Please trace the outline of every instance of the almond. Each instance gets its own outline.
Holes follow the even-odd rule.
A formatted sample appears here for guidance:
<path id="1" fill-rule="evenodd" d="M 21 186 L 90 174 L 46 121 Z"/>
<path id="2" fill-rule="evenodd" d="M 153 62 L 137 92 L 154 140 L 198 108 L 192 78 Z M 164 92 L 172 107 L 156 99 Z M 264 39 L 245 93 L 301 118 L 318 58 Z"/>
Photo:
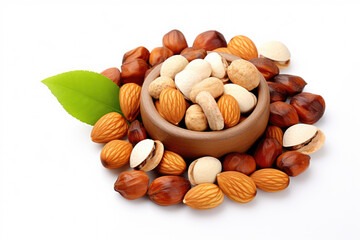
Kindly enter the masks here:
<path id="1" fill-rule="evenodd" d="M 106 168 L 112 169 L 121 167 L 125 165 L 129 162 L 130 156 L 131 153 L 133 148 L 131 144 L 129 142 L 122 140 L 113 140 L 111 141 L 105 145 L 101 152 L 100 158 L 103 165 Z"/>
<path id="2" fill-rule="evenodd" d="M 241 203 L 245 203 L 249 202 L 255 198 L 257 191 L 256 186 L 254 182 L 251 178 L 244 174 L 239 172 L 233 171 L 227 171 L 221 173 L 217 175 L 217 181 L 221 190 L 224 192 L 227 197 L 234 201 Z"/>
<path id="3" fill-rule="evenodd" d="M 272 125 L 266 128 L 265 134 L 266 138 L 275 138 L 282 146 L 283 140 L 283 132 L 281 128 L 276 126 L 272 126 Z"/>
<path id="4" fill-rule="evenodd" d="M 159 165 L 157 166 L 157 170 L 160 174 L 165 175 L 180 175 L 185 171 L 187 166 L 186 163 L 182 157 L 176 153 L 171 151 L 165 150 L 163 157 Z"/>
<path id="5" fill-rule="evenodd" d="M 257 58 L 258 56 L 258 52 L 256 47 L 252 40 L 245 36 L 239 35 L 234 37 L 229 41 L 227 48 L 233 53 L 233 54 L 242 58 L 242 59 L 249 60 L 253 58 Z"/>
<path id="6" fill-rule="evenodd" d="M 218 52 L 226 53 L 234 55 L 233 51 L 232 50 L 232 49 L 225 47 L 221 47 L 223 48 L 218 48 L 213 50 L 213 51 Z"/>
<path id="7" fill-rule="evenodd" d="M 229 128 L 234 126 L 237 125 L 240 119 L 240 108 L 238 103 L 234 97 L 230 95 L 224 95 L 218 100 L 217 104 L 222 115 L 224 119 L 225 128 Z"/>
<path id="8" fill-rule="evenodd" d="M 268 192 L 276 192 L 284 190 L 289 184 L 289 176 L 285 173 L 279 170 L 270 168 L 265 168 L 256 171 L 250 176 L 254 181 L 257 187 L 262 190 Z"/>
<path id="9" fill-rule="evenodd" d="M 112 112 L 105 115 L 98 120 L 95 124 L 92 130 L 91 134 L 91 138 L 93 142 L 100 143 L 106 143 L 112 140 L 119 139 L 125 136 L 127 132 L 128 128 L 128 125 L 124 117 L 120 114 L 115 112 Z"/>
<path id="10" fill-rule="evenodd" d="M 137 115 L 139 114 L 140 106 L 140 99 L 141 87 L 138 85 L 134 83 L 128 83 L 123 85 L 120 89 L 119 96 L 120 106 L 123 113 L 126 119 L 130 122 L 131 122 L 136 119 Z"/>
<path id="11" fill-rule="evenodd" d="M 186 194 L 183 200 L 183 203 L 192 208 L 197 209 L 209 209 L 214 208 L 218 206 L 222 203 L 224 199 L 224 195 L 221 190 L 217 185 L 210 183 L 204 183 L 196 186 L 190 189 Z"/>
<path id="12" fill-rule="evenodd" d="M 160 95 L 159 101 L 160 105 L 160 111 L 166 120 L 176 125 L 178 125 L 180 121 L 181 121 L 185 114 L 186 109 L 186 105 L 185 100 L 183 96 L 180 91 L 172 88 L 167 88 L 162 91 Z"/>
<path id="13" fill-rule="evenodd" d="M 156 109 L 161 117 L 164 118 L 165 118 L 163 114 L 161 112 L 160 106 L 160 102 L 157 100 L 154 104 Z"/>

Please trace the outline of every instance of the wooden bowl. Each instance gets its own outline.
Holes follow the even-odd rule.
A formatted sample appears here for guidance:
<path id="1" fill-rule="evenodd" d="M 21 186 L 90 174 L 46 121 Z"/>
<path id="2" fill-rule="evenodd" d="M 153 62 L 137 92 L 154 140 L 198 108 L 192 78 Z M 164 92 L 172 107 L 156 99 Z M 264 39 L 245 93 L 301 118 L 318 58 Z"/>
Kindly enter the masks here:
<path id="1" fill-rule="evenodd" d="M 164 144 L 166 149 L 176 152 L 186 159 L 191 159 L 203 156 L 212 156 L 218 158 L 230 152 L 246 152 L 263 133 L 267 126 L 269 115 L 269 90 L 265 79 L 261 76 L 261 80 L 258 89 L 258 101 L 256 106 L 250 115 L 243 121 L 237 125 L 231 128 L 219 131 L 198 132 L 179 127 L 172 124 L 161 117 L 155 108 L 153 100 L 148 91 L 149 84 L 159 76 L 161 64 L 152 70 L 144 81 L 141 93 L 141 104 L 140 108 L 142 120 L 149 136 L 153 139 L 159 140 Z M 240 58 L 229 54 L 222 54 L 229 62 Z"/>

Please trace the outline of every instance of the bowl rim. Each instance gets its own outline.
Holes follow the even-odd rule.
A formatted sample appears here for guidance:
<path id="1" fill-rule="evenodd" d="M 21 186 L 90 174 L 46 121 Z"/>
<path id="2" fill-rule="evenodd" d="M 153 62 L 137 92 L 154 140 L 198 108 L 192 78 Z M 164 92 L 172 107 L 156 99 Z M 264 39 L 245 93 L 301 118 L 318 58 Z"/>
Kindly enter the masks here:
<path id="1" fill-rule="evenodd" d="M 195 131 L 184 128 L 179 127 L 169 122 L 162 117 L 160 115 L 156 109 L 154 102 L 148 91 L 149 84 L 159 76 L 160 76 L 160 69 L 163 64 L 158 64 L 149 74 L 144 81 L 144 83 L 141 92 L 141 107 L 148 102 L 150 103 L 146 109 L 150 121 L 159 128 L 166 128 L 169 133 L 176 134 L 178 137 L 195 140 L 214 139 L 225 139 L 231 136 L 238 135 L 247 131 L 252 124 L 259 118 L 266 109 L 266 106 L 269 105 L 269 92 L 267 84 L 265 79 L 259 71 L 260 79 L 260 83 L 258 87 L 257 103 L 254 109 L 247 118 L 240 123 L 235 126 L 230 128 L 217 131 L 209 131 L 203 132 Z M 242 58 L 230 54 L 217 52 L 225 58 L 229 62 Z"/>

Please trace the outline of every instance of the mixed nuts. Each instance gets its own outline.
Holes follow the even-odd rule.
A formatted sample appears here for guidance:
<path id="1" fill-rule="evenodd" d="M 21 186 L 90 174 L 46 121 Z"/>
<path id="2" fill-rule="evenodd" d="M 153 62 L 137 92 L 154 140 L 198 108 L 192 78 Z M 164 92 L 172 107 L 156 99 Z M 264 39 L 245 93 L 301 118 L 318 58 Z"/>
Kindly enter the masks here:
<path id="1" fill-rule="evenodd" d="M 325 141 L 325 134 L 314 125 L 325 113 L 325 102 L 322 96 L 302 91 L 307 84 L 300 76 L 281 74 L 279 68 L 287 67 L 290 63 L 290 52 L 283 43 L 276 41 L 269 41 L 257 48 L 253 41 L 245 36 L 239 35 L 234 37 L 227 43 L 223 35 L 215 30 L 202 33 L 195 38 L 193 45 L 189 47 L 185 37 L 179 30 L 173 30 L 163 35 L 163 46 L 155 48 L 151 51 L 141 46 L 124 54 L 121 69 L 109 68 L 101 73 L 119 86 L 119 101 L 123 115 L 114 112 L 106 114 L 97 121 L 91 133 L 92 142 L 105 143 L 100 156 L 102 165 L 107 168 L 118 168 L 129 164 L 134 170 L 122 172 L 115 183 L 114 189 L 127 199 L 132 200 L 146 195 L 158 205 L 166 206 L 181 203 L 195 209 L 210 209 L 218 206 L 224 201 L 224 195 L 235 202 L 246 203 L 254 200 L 258 189 L 268 192 L 278 192 L 287 188 L 291 178 L 301 174 L 309 167 L 311 154 L 319 150 Z M 149 85 L 148 91 L 160 115 L 170 123 L 194 131 L 218 131 L 234 127 L 251 114 L 257 103 L 257 88 L 262 77 L 268 82 L 270 97 L 270 112 L 269 123 L 263 135 L 247 153 L 230 153 L 219 159 L 207 155 L 197 159 L 183 159 L 180 155 L 165 148 L 161 141 L 149 139 L 146 130 L 139 120 L 140 94 L 145 76 L 161 62 L 160 76 Z M 241 59 L 228 62 L 220 53 L 229 53 L 240 57 Z M 161 175 L 151 182 L 146 172 L 152 170 Z M 128 141 L 122 140 L 127 135 Z"/>

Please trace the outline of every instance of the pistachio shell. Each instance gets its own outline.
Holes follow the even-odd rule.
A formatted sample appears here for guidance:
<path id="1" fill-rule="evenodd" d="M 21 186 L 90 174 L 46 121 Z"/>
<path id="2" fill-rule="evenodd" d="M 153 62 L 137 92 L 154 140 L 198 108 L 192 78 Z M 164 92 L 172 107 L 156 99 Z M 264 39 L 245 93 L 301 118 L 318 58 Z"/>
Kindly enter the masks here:
<path id="1" fill-rule="evenodd" d="M 258 48 L 259 52 L 260 55 L 269 59 L 282 62 L 285 62 L 289 60 L 291 56 L 290 52 L 288 49 L 282 42 L 278 41 L 268 41 L 263 44 Z"/>
<path id="2" fill-rule="evenodd" d="M 244 88 L 236 84 L 228 84 L 224 85 L 224 95 L 227 94 L 231 95 L 238 101 L 240 108 L 241 113 L 246 113 L 251 111 L 255 106 L 257 102 L 257 100 L 256 96 Z"/>
<path id="3" fill-rule="evenodd" d="M 210 63 L 202 59 L 196 59 L 192 61 L 185 67 L 185 70 L 191 70 L 197 72 L 198 76 L 199 74 L 202 80 L 203 79 L 210 77 L 212 70 Z"/>
<path id="4" fill-rule="evenodd" d="M 133 149 L 130 158 L 130 167 L 133 168 L 134 168 L 141 164 L 150 154 L 153 151 L 154 145 L 155 144 L 153 140 L 149 139 L 145 139 L 136 144 Z"/>
<path id="5" fill-rule="evenodd" d="M 190 164 L 189 169 L 188 176 L 191 183 L 193 185 L 204 183 L 214 183 L 216 179 L 216 175 L 221 172 L 222 168 L 221 162 L 216 158 L 208 156 L 197 159 Z"/>
<path id="6" fill-rule="evenodd" d="M 161 67 L 160 74 L 162 76 L 166 76 L 171 78 L 174 79 L 175 75 L 184 69 L 187 65 L 189 63 L 187 59 L 184 57 L 180 55 L 174 55 L 164 61 Z"/>
<path id="7" fill-rule="evenodd" d="M 306 124 L 295 124 L 287 129 L 284 134 L 283 139 L 283 146 L 286 147 L 290 147 L 298 145 L 305 143 L 315 136 L 315 135 L 318 130 L 318 128 L 312 125 Z"/>
<path id="8" fill-rule="evenodd" d="M 323 145 L 325 141 L 325 134 L 320 130 L 318 130 L 315 136 L 309 143 L 298 149 L 296 151 L 300 152 L 304 154 L 311 154 L 319 150 Z"/>
<path id="9" fill-rule="evenodd" d="M 215 52 L 211 52 L 213 53 L 209 53 L 204 59 L 206 61 L 210 63 L 212 70 L 211 76 L 222 79 L 226 77 L 226 72 L 228 65 L 226 59 L 219 54 Z"/>
<path id="10" fill-rule="evenodd" d="M 160 141 L 156 140 L 154 142 L 155 151 L 154 149 L 153 155 L 145 164 L 140 170 L 144 171 L 145 172 L 150 171 L 157 167 L 161 160 L 163 156 L 164 152 L 164 147 L 162 143 Z"/>
<path id="11" fill-rule="evenodd" d="M 198 72 L 191 70 L 183 70 L 175 76 L 175 84 L 178 89 L 179 89 L 186 99 L 188 99 L 190 98 L 190 94 L 192 87 L 203 80 L 202 76 L 198 74 Z"/>

